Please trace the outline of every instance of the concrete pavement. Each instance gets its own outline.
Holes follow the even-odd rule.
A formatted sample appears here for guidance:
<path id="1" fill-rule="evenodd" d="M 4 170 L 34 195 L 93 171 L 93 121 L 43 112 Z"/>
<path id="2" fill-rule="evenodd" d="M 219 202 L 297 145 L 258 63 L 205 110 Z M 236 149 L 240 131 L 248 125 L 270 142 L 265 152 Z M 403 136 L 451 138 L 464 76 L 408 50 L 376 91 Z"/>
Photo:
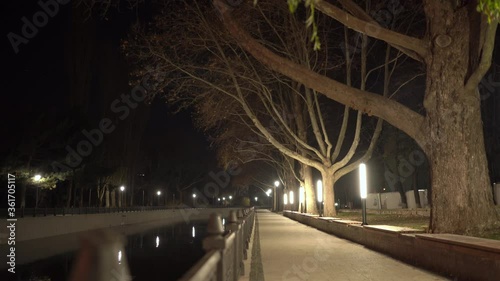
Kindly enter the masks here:
<path id="1" fill-rule="evenodd" d="M 309 280 L 313 281 L 330 280 L 419 280 L 450 280 L 445 278 L 412 266 L 366 248 L 360 245 L 317 230 L 266 210 L 258 210 L 257 212 L 253 246 L 251 250 L 252 256 L 250 274 L 250 281 L 298 281 Z"/>

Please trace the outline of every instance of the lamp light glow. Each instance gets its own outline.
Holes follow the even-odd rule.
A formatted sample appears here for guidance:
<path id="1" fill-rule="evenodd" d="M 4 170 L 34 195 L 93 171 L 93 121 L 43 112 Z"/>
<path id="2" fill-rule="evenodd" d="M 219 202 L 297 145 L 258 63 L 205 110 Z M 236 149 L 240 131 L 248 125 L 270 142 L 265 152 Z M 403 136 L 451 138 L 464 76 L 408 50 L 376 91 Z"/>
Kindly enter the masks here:
<path id="1" fill-rule="evenodd" d="M 157 191 L 157 195 L 160 196 L 161 195 L 161 191 Z"/>
<path id="2" fill-rule="evenodd" d="M 366 166 L 363 162 L 359 167 L 360 185 L 360 196 L 362 199 L 366 199 L 367 197 L 367 183 Z"/>
<path id="3" fill-rule="evenodd" d="M 317 183 L 317 199 L 319 203 L 323 202 L 323 185 L 321 180 L 318 180 Z"/>
<path id="4" fill-rule="evenodd" d="M 193 194 L 192 197 L 195 198 L 196 198 L 196 194 Z"/>
<path id="5" fill-rule="evenodd" d="M 271 188 L 270 190 L 269 188 L 266 192 L 266 195 L 269 197 L 272 192 Z"/>
<path id="6" fill-rule="evenodd" d="M 192 237 L 195 238 L 196 230 L 195 232 L 195 228 L 193 225 L 192 230 Z"/>
<path id="7" fill-rule="evenodd" d="M 288 196 L 286 193 L 282 196 L 284 196 L 284 205 L 287 205 L 288 203 Z"/>
<path id="8" fill-rule="evenodd" d="M 274 184 L 277 188 L 278 187 L 280 183 L 278 182 L 280 181 L 275 181 Z"/>
<path id="9" fill-rule="evenodd" d="M 289 198 L 290 204 L 294 204 L 294 193 L 295 192 L 291 191 L 289 193 Z"/>
<path id="10" fill-rule="evenodd" d="M 156 236 L 156 248 L 160 247 L 159 246 L 159 242 L 160 242 L 159 236 Z"/>
<path id="11" fill-rule="evenodd" d="M 302 204 L 304 203 L 305 192 L 304 187 L 301 186 L 299 189 L 299 203 Z"/>
<path id="12" fill-rule="evenodd" d="M 41 175 L 38 174 L 33 177 L 34 181 L 40 181 L 41 179 Z"/>
<path id="13" fill-rule="evenodd" d="M 258 201 L 258 197 L 255 197 L 254 200 L 257 201 Z"/>
<path id="14" fill-rule="evenodd" d="M 120 191 L 124 191 L 125 189 L 124 185 L 123 187 L 122 185 L 120 188 Z"/>

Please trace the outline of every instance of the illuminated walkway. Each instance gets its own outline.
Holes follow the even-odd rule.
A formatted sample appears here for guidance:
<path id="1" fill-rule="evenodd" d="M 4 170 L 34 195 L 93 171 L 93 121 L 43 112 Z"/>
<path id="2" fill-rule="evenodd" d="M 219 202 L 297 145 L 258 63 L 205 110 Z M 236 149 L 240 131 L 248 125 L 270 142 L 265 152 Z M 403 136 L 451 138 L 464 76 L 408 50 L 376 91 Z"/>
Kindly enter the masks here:
<path id="1" fill-rule="evenodd" d="M 445 278 L 412 266 L 366 248 L 361 245 L 333 236 L 266 210 L 258 210 L 253 243 L 250 276 L 250 281 L 296 281 L 309 280 L 313 281 L 330 280 L 424 280 L 450 280 Z"/>

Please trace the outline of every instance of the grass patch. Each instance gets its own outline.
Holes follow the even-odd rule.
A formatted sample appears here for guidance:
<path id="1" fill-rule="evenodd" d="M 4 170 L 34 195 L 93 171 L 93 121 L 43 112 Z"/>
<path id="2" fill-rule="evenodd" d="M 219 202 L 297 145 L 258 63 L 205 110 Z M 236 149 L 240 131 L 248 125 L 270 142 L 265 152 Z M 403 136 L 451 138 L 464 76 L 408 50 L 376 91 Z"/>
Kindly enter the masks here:
<path id="1" fill-rule="evenodd" d="M 430 218 L 427 216 L 421 216 L 406 214 L 379 214 L 367 213 L 367 223 L 373 225 L 388 225 L 412 228 L 418 230 L 422 230 L 427 231 L 429 223 Z M 362 221 L 361 211 L 353 211 L 343 212 L 341 211 L 337 213 L 337 217 L 342 219 L 358 221 Z M 500 240 L 500 226 L 497 226 L 482 233 L 475 235 L 477 237 L 498 240 Z"/>

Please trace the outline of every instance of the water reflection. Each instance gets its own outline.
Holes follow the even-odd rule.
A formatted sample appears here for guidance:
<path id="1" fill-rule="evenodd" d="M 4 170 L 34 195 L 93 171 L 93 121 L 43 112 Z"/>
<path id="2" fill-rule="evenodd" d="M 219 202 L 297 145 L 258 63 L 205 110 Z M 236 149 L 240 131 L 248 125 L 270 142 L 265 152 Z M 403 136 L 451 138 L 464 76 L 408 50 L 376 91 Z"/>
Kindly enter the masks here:
<path id="1" fill-rule="evenodd" d="M 119 251 L 114 250 L 113 259 L 124 265 L 128 263 L 133 280 L 150 281 L 163 280 L 161 281 L 177 280 L 195 263 L 203 256 L 202 240 L 205 235 L 206 227 L 204 221 L 190 224 L 182 223 L 177 225 L 160 227 L 127 237 L 127 243 L 123 249 Z M 76 252 L 70 252 L 32 263 L 16 266 L 16 274 L 17 280 L 36 280 L 67 281 L 76 256 Z M 0 272 L 0 280 L 11 280 L 12 275 L 5 275 L 7 271 Z"/>

